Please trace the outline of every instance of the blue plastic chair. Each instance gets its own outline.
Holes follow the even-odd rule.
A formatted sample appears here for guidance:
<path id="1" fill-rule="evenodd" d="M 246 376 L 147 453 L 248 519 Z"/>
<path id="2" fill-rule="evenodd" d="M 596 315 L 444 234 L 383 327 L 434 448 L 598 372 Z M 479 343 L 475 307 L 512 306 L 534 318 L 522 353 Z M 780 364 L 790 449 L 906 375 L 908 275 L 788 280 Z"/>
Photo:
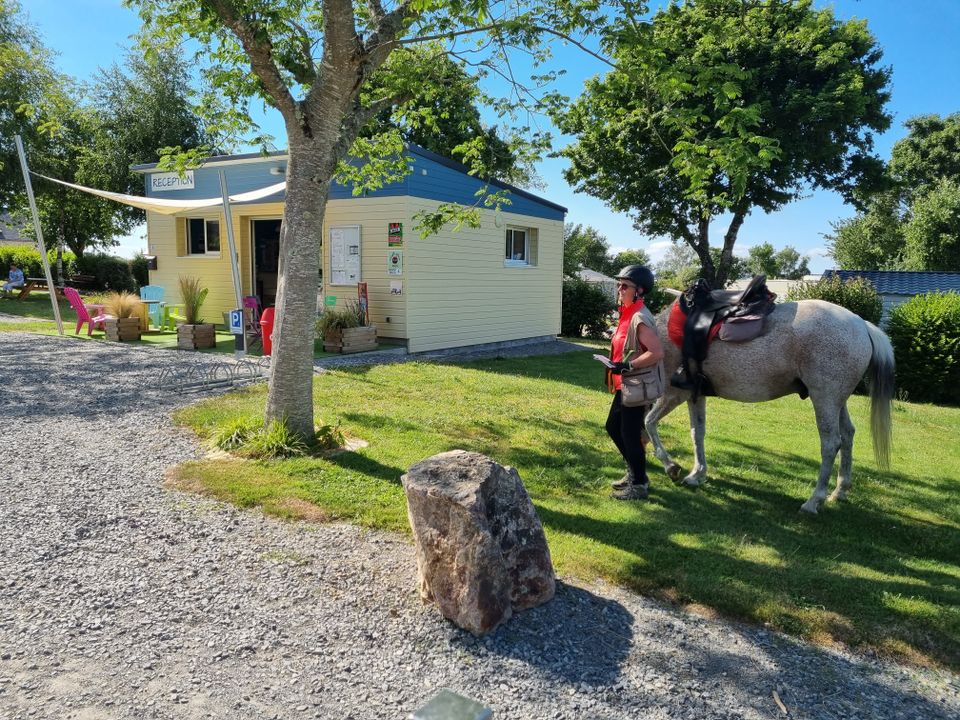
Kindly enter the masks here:
<path id="1" fill-rule="evenodd" d="M 148 285 L 140 288 L 140 297 L 143 302 L 148 303 L 148 313 L 151 323 L 156 327 L 162 326 L 163 320 L 163 310 L 164 288 L 161 286 Z"/>

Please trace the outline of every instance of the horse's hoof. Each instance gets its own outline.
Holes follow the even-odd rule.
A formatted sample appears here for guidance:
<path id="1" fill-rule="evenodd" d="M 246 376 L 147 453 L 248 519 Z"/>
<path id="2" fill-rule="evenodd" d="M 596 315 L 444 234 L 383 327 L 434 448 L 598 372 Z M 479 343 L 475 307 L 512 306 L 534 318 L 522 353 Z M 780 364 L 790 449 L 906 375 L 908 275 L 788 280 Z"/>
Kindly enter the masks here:
<path id="1" fill-rule="evenodd" d="M 845 502 L 847 499 L 846 492 L 841 492 L 835 491 L 828 497 L 828 501 L 833 502 Z"/>
<path id="2" fill-rule="evenodd" d="M 809 500 L 802 505 L 800 509 L 802 511 L 814 515 L 818 514 L 818 502 L 811 500 Z"/>
<path id="3" fill-rule="evenodd" d="M 666 472 L 668 476 L 673 482 L 678 483 L 681 481 L 682 472 L 682 468 L 678 464 L 672 463 L 666 467 Z"/>
<path id="4" fill-rule="evenodd" d="M 699 478 L 692 476 L 688 476 L 682 480 L 682 484 L 687 487 L 696 488 L 700 486 L 702 482 Z"/>

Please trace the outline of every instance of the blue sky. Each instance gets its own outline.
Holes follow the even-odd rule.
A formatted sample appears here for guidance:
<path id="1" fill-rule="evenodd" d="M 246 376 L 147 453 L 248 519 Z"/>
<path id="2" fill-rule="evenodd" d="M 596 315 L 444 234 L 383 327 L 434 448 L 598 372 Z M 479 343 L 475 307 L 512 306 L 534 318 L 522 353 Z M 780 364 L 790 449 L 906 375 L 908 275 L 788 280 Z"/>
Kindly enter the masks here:
<path id="1" fill-rule="evenodd" d="M 909 117 L 927 113 L 948 114 L 960 110 L 960 0 L 925 0 L 921 3 L 909 3 L 902 0 L 816 0 L 817 7 L 832 6 L 838 18 L 864 17 L 884 52 L 883 64 L 893 68 L 892 97 L 888 110 L 895 116 L 891 129 L 877 140 L 877 152 L 887 159 L 894 143 L 906 134 L 902 124 Z M 122 7 L 120 0 L 20 0 L 47 46 L 58 52 L 58 69 L 81 80 L 89 79 L 99 66 L 106 66 L 120 58 L 140 24 L 135 13 Z M 816 192 L 768 216 L 758 212 L 748 217 L 739 234 L 737 253 L 745 254 L 749 246 L 767 241 L 779 248 L 789 244 L 811 257 L 811 268 L 815 273 L 832 266 L 825 252 L 823 233 L 829 233 L 831 222 L 853 214 L 835 193 Z M 592 225 L 602 232 L 614 249 L 644 248 L 654 260 L 662 256 L 670 241 L 649 238 L 634 230 L 629 217 L 610 211 L 603 203 L 588 196 L 575 194 L 562 177 L 565 160 L 547 158 L 537 167 L 547 187 L 539 194 L 568 208 L 568 221 Z M 604 72 L 605 66 L 575 48 L 557 48 L 556 61 L 568 71 L 560 90 L 576 97 L 585 78 Z M 124 240 L 118 252 L 126 256 L 143 247 L 142 231 Z M 278 137 L 277 145 L 285 145 L 279 115 L 269 120 L 267 128 Z M 557 147 L 567 143 L 570 138 L 556 137 Z M 711 229 L 715 238 L 723 231 L 722 226 Z"/>

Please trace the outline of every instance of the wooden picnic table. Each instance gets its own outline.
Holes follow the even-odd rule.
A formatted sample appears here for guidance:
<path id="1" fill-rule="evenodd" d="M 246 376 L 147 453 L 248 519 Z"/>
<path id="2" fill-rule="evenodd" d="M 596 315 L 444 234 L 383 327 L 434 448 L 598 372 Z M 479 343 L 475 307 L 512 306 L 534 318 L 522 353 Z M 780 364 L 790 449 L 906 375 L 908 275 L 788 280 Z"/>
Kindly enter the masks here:
<path id="1" fill-rule="evenodd" d="M 26 278 L 25 285 L 20 289 L 17 300 L 23 300 L 28 297 L 34 290 L 41 291 L 48 291 L 48 286 L 46 278 Z M 55 286 L 55 292 L 57 297 L 64 299 L 63 288 Z"/>

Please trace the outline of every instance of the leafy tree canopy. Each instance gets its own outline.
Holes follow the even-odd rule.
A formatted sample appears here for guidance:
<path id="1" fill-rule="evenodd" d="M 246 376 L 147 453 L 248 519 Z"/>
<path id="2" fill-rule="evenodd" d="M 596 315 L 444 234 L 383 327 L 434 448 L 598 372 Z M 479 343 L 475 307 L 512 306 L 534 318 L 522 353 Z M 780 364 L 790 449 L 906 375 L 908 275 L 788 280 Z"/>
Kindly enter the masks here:
<path id="1" fill-rule="evenodd" d="M 625 250 L 612 255 L 607 239 L 591 226 L 584 226 L 580 224 L 566 223 L 564 227 L 564 276 L 575 277 L 578 270 L 588 268 L 612 277 L 623 267 L 630 264 L 649 265 L 651 260 L 645 251 L 637 249 Z"/>
<path id="2" fill-rule="evenodd" d="M 863 21 L 838 22 L 829 9 L 815 10 L 809 0 L 774 2 L 755 0 L 693 0 L 663 8 L 648 25 L 622 21 L 606 37 L 606 46 L 617 62 L 616 70 L 587 83 L 583 96 L 557 119 L 560 128 L 578 139 L 562 153 L 572 161 L 566 177 L 577 189 L 602 198 L 616 210 L 632 214 L 638 228 L 651 235 L 685 241 L 697 253 L 705 277 L 715 285 L 724 283 L 733 262 L 733 248 L 740 226 L 752 208 L 771 211 L 798 197 L 808 186 L 831 189 L 856 203 L 855 191 L 881 182 L 882 162 L 872 154 L 873 133 L 888 129 L 890 118 L 883 108 L 888 99 L 889 70 L 879 67 L 881 53 Z M 719 264 L 710 255 L 709 220 L 729 210 L 733 217 L 723 239 Z"/>
<path id="3" fill-rule="evenodd" d="M 788 246 L 778 251 L 769 243 L 762 243 L 749 249 L 745 267 L 748 273 L 754 275 L 763 274 L 770 278 L 801 279 L 809 273 L 809 257 L 800 255 L 798 251 L 792 247 Z"/>
<path id="4" fill-rule="evenodd" d="M 915 270 L 960 270 L 960 264 L 953 246 L 958 236 L 952 216 L 955 189 L 960 183 L 960 112 L 945 116 L 927 115 L 911 118 L 905 124 L 909 131 L 908 136 L 894 145 L 888 169 L 890 189 L 873 196 L 864 210 L 852 218 L 833 223 L 833 233 L 828 238 L 832 254 L 840 268 L 870 270 L 908 269 Z"/>

